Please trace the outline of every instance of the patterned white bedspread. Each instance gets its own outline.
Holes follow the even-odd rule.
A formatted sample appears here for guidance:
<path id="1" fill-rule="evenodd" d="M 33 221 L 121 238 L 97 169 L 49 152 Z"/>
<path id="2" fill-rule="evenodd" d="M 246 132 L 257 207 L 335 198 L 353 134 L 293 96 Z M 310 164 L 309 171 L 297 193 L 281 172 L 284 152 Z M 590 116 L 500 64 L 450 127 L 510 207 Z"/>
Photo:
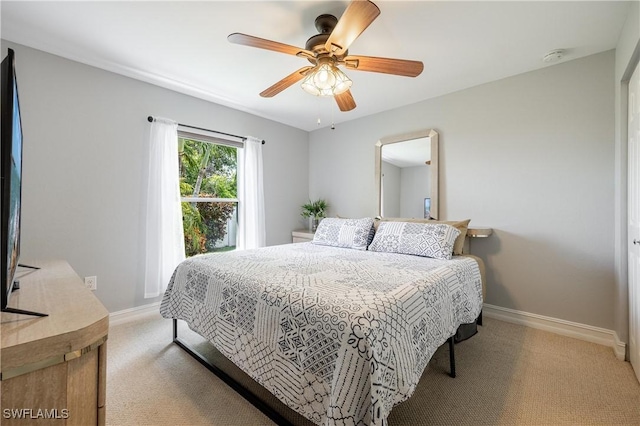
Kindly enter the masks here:
<path id="1" fill-rule="evenodd" d="M 482 307 L 482 285 L 478 264 L 470 258 L 455 257 L 451 260 L 438 260 L 408 255 L 363 251 L 299 243 L 251 250 L 203 255 L 190 258 L 178 266 L 164 296 L 160 310 L 163 317 L 185 320 L 193 330 L 211 341 L 217 349 L 287 405 L 319 425 L 384 425 L 392 407 L 411 396 L 428 362 L 437 348 L 453 335 L 460 324 L 474 322 Z"/>

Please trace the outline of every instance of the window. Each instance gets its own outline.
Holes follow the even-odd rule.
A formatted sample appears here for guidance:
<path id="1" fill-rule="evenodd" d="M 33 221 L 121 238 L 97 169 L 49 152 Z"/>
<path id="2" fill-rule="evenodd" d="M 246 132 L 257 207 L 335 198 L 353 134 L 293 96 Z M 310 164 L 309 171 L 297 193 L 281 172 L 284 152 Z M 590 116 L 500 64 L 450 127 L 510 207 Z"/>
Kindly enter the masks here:
<path id="1" fill-rule="evenodd" d="M 209 252 L 234 250 L 236 243 L 237 219 L 237 149 L 241 144 L 201 135 L 178 131 L 178 137 L 180 187 L 186 255 L 190 256 Z"/>

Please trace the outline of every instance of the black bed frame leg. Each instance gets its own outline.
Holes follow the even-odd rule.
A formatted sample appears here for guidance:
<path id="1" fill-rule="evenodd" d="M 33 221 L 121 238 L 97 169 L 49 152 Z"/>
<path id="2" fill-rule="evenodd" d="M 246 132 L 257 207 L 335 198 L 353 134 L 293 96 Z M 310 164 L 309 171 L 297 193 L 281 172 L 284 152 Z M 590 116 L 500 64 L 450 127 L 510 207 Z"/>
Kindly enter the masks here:
<path id="1" fill-rule="evenodd" d="M 455 342 L 454 341 L 454 336 L 451 336 L 448 340 L 449 345 L 450 359 L 450 377 L 454 378 L 456 377 L 455 368 L 455 363 L 454 346 Z"/>
<path id="2" fill-rule="evenodd" d="M 178 320 L 173 318 L 173 342 L 222 380 L 246 400 L 265 414 L 279 426 L 294 426 L 291 422 L 284 417 L 277 411 L 266 403 L 244 386 L 218 367 L 213 364 L 194 348 L 190 346 L 184 341 L 178 338 Z"/>
<path id="3" fill-rule="evenodd" d="M 482 321 L 483 316 L 482 314 L 482 310 L 481 310 L 479 315 L 477 319 L 477 325 L 483 326 Z"/>

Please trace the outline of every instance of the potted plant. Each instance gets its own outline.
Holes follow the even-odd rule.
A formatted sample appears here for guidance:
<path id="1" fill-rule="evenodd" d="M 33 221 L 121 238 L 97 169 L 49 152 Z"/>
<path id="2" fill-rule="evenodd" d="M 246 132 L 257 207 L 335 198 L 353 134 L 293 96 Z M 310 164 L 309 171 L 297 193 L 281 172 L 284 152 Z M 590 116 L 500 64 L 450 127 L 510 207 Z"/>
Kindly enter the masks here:
<path id="1" fill-rule="evenodd" d="M 326 201 L 322 199 L 317 199 L 319 200 L 311 201 L 301 206 L 302 210 L 301 215 L 306 218 L 309 218 L 309 226 L 314 233 L 317 228 L 320 219 L 326 217 L 326 209 L 329 207 Z"/>

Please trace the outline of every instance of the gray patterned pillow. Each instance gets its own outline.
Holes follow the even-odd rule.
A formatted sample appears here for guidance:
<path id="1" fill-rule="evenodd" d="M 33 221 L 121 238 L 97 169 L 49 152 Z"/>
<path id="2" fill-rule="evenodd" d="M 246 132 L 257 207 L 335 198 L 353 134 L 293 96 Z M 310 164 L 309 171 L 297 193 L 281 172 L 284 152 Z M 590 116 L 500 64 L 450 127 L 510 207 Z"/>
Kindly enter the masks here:
<path id="1" fill-rule="evenodd" d="M 315 244 L 357 249 L 360 250 L 365 250 L 370 242 L 374 224 L 372 218 L 353 219 L 335 218 L 324 218 L 319 224 L 312 241 Z"/>
<path id="2" fill-rule="evenodd" d="M 405 222 L 381 222 L 375 234 L 374 239 L 369 247 L 369 251 L 400 253 L 440 259 L 451 259 L 455 240 L 460 231 L 452 226 L 445 224 L 411 223 Z"/>

